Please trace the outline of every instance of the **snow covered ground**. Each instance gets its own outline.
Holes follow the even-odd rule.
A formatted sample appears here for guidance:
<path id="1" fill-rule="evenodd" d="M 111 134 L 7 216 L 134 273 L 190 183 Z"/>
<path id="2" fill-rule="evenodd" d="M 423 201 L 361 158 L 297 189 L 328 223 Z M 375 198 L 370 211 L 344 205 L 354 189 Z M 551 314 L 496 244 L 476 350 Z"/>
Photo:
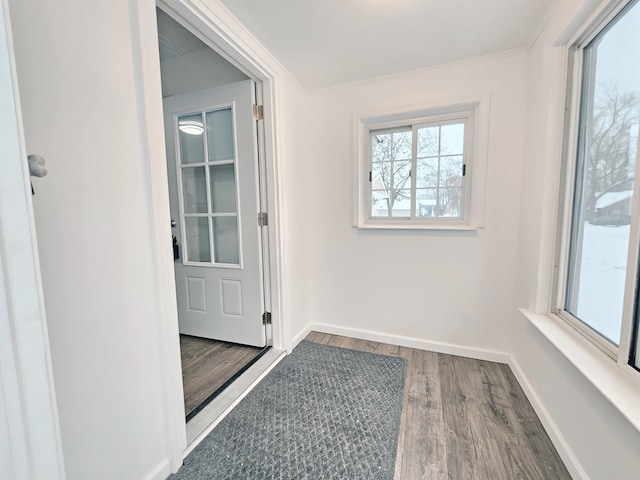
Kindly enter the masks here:
<path id="1" fill-rule="evenodd" d="M 619 345 L 626 270 L 630 226 L 626 225 L 614 227 L 585 224 L 578 299 L 577 306 L 577 316 L 584 322 L 615 343 Z"/>

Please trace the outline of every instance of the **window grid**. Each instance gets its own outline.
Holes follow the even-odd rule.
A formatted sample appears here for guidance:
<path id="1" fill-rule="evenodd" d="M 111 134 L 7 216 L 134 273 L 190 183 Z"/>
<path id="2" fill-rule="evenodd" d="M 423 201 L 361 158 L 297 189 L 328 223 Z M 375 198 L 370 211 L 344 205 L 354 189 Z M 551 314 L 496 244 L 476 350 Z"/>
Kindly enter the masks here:
<path id="1" fill-rule="evenodd" d="M 417 132 L 416 138 L 420 139 L 420 130 L 426 130 L 426 128 L 437 129 L 437 151 L 432 155 L 416 156 L 416 197 L 417 199 L 420 191 L 434 191 L 433 198 L 435 198 L 437 216 L 442 216 L 445 212 L 445 207 L 449 207 L 451 203 L 458 206 L 457 210 L 448 212 L 452 217 L 457 218 L 461 217 L 462 184 L 464 173 L 464 142 L 462 142 L 460 150 L 451 152 L 447 151 L 443 151 L 442 138 L 442 128 L 447 125 L 440 124 L 438 125 L 429 127 L 421 126 L 415 127 Z M 419 187 L 417 185 L 420 174 L 418 171 L 418 166 L 421 160 L 435 160 L 436 164 L 435 174 L 432 177 L 436 179 L 435 186 Z M 444 178 L 443 171 L 443 161 L 453 160 L 459 158 L 459 165 L 452 166 L 449 172 L 454 174 Z M 462 138 L 464 139 L 464 124 L 460 124 L 463 126 Z M 416 216 L 420 216 L 420 212 L 414 210 Z M 455 201 L 450 201 L 444 202 L 445 198 Z M 454 184 L 449 183 L 453 178 Z"/>
<path id="2" fill-rule="evenodd" d="M 443 122 L 427 123 L 388 130 L 374 130 L 370 131 L 371 156 L 371 168 L 369 175 L 371 196 L 370 209 L 370 217 L 381 219 L 444 219 L 459 220 L 463 218 L 465 163 L 467 137 L 466 118 Z M 454 141 L 458 143 L 455 148 L 446 148 L 443 144 L 443 128 L 457 129 Z M 401 213 L 395 214 L 394 207 L 403 200 L 410 203 L 405 212 L 402 208 L 395 209 Z M 378 205 L 382 200 L 386 207 L 386 216 Z M 426 172 L 431 162 L 431 173 Z M 435 142 L 432 140 L 435 129 Z M 385 143 L 385 148 L 380 147 Z"/>
<path id="3" fill-rule="evenodd" d="M 210 123 L 208 116 L 220 112 L 229 111 L 233 115 L 232 107 L 222 107 L 217 109 L 196 112 L 180 115 L 176 120 L 179 126 L 182 121 L 192 122 L 198 117 L 196 122 L 202 129 L 202 151 L 197 153 L 202 155 L 202 161 L 190 161 L 186 154 L 181 137 L 177 128 L 179 151 L 177 156 L 178 168 L 179 201 L 181 208 L 183 221 L 182 226 L 183 232 L 192 230 L 196 223 L 203 227 L 197 229 L 206 239 L 201 238 L 182 240 L 185 251 L 183 262 L 188 264 L 223 265 L 239 265 L 239 256 L 226 254 L 227 261 L 221 260 L 220 247 L 216 240 L 223 228 L 220 223 L 225 218 L 235 218 L 235 232 L 236 240 L 239 244 L 239 222 L 237 208 L 237 182 L 235 168 L 235 145 L 231 146 L 230 158 L 212 159 L 209 136 Z M 233 186 L 232 201 L 233 207 L 225 211 L 218 211 L 214 204 L 213 191 L 213 176 L 212 169 L 226 165 L 233 166 L 232 182 Z M 196 211 L 190 211 L 186 196 L 185 179 L 189 178 L 185 173 L 202 169 L 204 174 L 204 196 L 202 205 L 195 204 Z M 202 247 L 203 240 L 208 246 L 207 252 Z M 230 131 L 231 142 L 234 142 L 233 131 Z M 206 229 L 200 219 L 206 219 Z M 193 178 L 198 178 L 194 173 Z"/>

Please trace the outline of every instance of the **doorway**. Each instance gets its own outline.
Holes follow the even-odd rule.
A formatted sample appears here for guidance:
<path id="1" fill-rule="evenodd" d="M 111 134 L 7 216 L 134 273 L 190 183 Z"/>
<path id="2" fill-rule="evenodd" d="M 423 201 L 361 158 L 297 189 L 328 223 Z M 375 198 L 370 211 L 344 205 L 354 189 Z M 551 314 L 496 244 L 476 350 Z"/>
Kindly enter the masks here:
<path id="1" fill-rule="evenodd" d="M 268 301 L 265 291 L 269 291 L 262 259 L 262 228 L 257 221 L 261 206 L 258 123 L 252 112 L 261 86 L 232 65 L 162 10 L 157 9 L 168 174 L 182 365 L 185 410 L 187 423 L 267 351 L 270 336 L 263 319 Z"/>

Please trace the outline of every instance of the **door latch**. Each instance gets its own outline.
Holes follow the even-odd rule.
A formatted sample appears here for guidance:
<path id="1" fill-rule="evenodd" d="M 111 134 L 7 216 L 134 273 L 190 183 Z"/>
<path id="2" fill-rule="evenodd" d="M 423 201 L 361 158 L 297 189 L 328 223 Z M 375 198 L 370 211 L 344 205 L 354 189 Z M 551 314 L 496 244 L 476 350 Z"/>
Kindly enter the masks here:
<path id="1" fill-rule="evenodd" d="M 179 245 L 178 245 L 176 236 L 172 236 L 173 254 L 173 256 L 174 260 L 178 260 L 180 258 L 179 251 Z"/>

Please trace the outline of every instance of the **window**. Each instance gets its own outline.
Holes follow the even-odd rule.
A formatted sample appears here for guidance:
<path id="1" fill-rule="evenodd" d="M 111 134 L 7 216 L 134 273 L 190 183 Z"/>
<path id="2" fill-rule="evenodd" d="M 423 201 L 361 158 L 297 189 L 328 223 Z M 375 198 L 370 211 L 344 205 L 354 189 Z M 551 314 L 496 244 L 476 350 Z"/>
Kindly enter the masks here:
<path id="1" fill-rule="evenodd" d="M 567 157 L 567 213 L 564 217 L 564 239 L 556 305 L 559 314 L 613 357 L 638 366 L 637 348 L 633 339 L 638 327 L 637 287 L 640 215 L 638 204 L 640 182 L 635 181 L 640 165 L 638 161 L 638 136 L 640 121 L 640 61 L 637 54 L 640 49 L 640 7 L 637 0 L 633 0 L 618 8 L 593 29 L 572 48 L 571 57 L 574 73 L 572 117 L 570 124 Z"/>
<path id="2" fill-rule="evenodd" d="M 463 189 L 466 166 L 464 162 L 465 152 L 465 130 L 467 119 L 461 118 L 448 122 L 404 127 L 388 130 L 372 130 L 370 134 L 371 142 L 371 218 L 418 218 L 422 217 L 463 219 L 464 208 Z"/>
<path id="3" fill-rule="evenodd" d="M 238 266 L 240 262 L 240 238 L 238 226 L 238 206 L 234 133 L 233 106 L 206 111 L 191 112 L 175 117 L 178 148 L 177 154 L 179 201 L 181 216 L 181 229 L 183 236 L 184 255 L 183 262 L 188 265 L 217 265 Z"/>
<path id="4" fill-rule="evenodd" d="M 481 114 L 486 114 L 488 101 L 462 104 L 451 107 L 437 108 L 408 113 L 355 119 L 357 151 L 354 174 L 356 195 L 355 226 L 362 228 L 416 228 L 471 229 L 481 226 L 483 210 L 487 123 Z"/>

